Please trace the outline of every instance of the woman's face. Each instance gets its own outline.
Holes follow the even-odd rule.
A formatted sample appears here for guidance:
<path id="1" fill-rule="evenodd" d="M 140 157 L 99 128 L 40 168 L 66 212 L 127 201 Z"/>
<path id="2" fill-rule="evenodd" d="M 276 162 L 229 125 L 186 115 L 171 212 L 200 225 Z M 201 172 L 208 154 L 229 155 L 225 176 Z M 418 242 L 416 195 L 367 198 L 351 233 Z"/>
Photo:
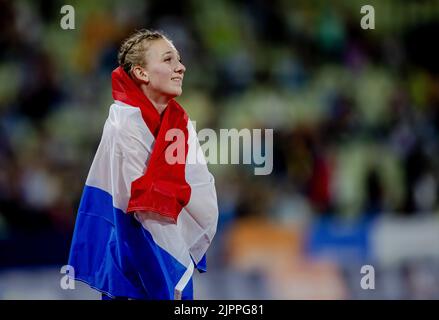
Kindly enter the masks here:
<path id="1" fill-rule="evenodd" d="M 148 89 L 154 96 L 165 96 L 169 98 L 173 98 L 181 95 L 183 79 L 186 68 L 181 62 L 180 55 L 172 43 L 165 39 L 160 39 L 151 42 L 146 54 L 146 65 L 145 69 L 148 76 Z"/>

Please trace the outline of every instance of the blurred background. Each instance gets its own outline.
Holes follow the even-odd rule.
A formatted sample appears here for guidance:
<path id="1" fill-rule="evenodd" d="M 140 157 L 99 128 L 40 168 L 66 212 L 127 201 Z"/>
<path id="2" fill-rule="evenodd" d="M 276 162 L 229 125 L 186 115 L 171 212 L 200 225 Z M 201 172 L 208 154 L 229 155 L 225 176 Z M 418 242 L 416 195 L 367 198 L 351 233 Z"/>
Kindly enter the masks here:
<path id="1" fill-rule="evenodd" d="M 66 263 L 79 200 L 111 103 L 111 72 L 117 65 L 117 50 L 122 40 L 136 29 L 149 28 L 162 30 L 174 41 L 187 68 L 183 94 L 178 100 L 197 124 L 197 129 L 212 128 L 218 133 L 220 128 L 274 128 L 273 173 L 255 177 L 253 165 L 209 165 L 215 177 L 220 211 L 217 235 L 208 254 L 209 272 L 195 276 L 195 298 L 200 299 L 439 299 L 439 293 L 439 49 L 434 43 L 439 33 L 439 1 L 402 1 L 234 0 L 210 1 L 194 0 L 177 2 L 128 0 L 120 1 L 0 1 L 0 299 L 99 299 L 99 294 L 79 282 L 74 290 L 62 290 L 60 268 Z M 75 8 L 75 30 L 63 30 L 60 26 L 61 8 L 66 3 Z M 375 8 L 375 30 L 361 29 L 361 7 L 368 4 Z M 374 266 L 375 290 L 364 290 L 361 286 L 363 265 Z"/>

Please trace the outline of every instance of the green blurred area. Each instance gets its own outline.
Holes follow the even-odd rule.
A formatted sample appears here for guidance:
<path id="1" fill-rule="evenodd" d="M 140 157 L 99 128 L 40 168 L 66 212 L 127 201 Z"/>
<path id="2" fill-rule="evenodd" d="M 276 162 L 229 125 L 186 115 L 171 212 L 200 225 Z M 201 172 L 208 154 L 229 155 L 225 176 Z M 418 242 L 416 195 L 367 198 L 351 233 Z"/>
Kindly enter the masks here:
<path id="1" fill-rule="evenodd" d="M 207 1 L 195 0 L 170 3 L 159 1 L 70 1 L 75 10 L 75 30 L 62 30 L 60 25 L 62 1 L 1 1 L 0 6 L 0 205 L 0 238 L 6 241 L 4 247 L 15 241 L 26 241 L 19 235 L 51 230 L 68 246 L 82 189 L 112 101 L 110 75 L 116 64 L 118 46 L 134 29 L 147 28 L 163 30 L 175 43 L 187 68 L 182 96 L 177 99 L 197 124 L 197 129 L 246 128 L 274 128 L 273 173 L 267 176 L 254 176 L 252 165 L 209 165 L 216 179 L 220 211 L 219 240 L 225 230 L 241 219 L 259 217 L 272 222 L 317 221 L 325 217 L 354 219 L 391 215 L 416 217 L 422 215 L 437 216 L 439 185 L 438 143 L 439 117 L 439 70 L 434 42 L 439 28 L 439 1 L 368 1 L 375 9 L 375 30 L 363 30 L 360 25 L 362 1 L 261 1 Z M 33 259 L 23 260 L 4 251 L 0 255 L 0 265 L 33 264 Z M 65 253 L 61 250 L 48 264 L 61 262 Z"/>

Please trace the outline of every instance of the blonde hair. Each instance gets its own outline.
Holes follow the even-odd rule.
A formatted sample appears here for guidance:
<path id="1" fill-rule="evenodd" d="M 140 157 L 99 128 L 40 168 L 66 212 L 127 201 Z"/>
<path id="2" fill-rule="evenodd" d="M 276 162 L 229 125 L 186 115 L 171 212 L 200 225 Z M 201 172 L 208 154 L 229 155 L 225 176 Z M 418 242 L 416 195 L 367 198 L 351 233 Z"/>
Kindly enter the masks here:
<path id="1" fill-rule="evenodd" d="M 142 29 L 137 31 L 124 40 L 119 50 L 118 55 L 118 62 L 121 67 L 130 75 L 132 68 L 137 65 L 145 66 L 146 63 L 145 58 L 145 54 L 149 47 L 151 41 L 162 39 L 168 39 L 162 32 L 151 30 L 146 29 Z"/>

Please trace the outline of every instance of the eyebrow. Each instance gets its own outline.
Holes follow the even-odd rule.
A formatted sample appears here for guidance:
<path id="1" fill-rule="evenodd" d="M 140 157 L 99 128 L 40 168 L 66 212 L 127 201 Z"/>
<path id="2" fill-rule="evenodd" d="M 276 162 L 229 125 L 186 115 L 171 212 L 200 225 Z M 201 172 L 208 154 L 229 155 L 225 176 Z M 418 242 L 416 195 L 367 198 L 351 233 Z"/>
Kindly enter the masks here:
<path id="1" fill-rule="evenodd" d="M 174 52 L 172 51 L 168 51 L 164 53 L 161 55 L 164 56 L 167 54 L 171 54 Z M 177 50 L 176 52 L 178 57 L 181 58 L 180 54 Z"/>

